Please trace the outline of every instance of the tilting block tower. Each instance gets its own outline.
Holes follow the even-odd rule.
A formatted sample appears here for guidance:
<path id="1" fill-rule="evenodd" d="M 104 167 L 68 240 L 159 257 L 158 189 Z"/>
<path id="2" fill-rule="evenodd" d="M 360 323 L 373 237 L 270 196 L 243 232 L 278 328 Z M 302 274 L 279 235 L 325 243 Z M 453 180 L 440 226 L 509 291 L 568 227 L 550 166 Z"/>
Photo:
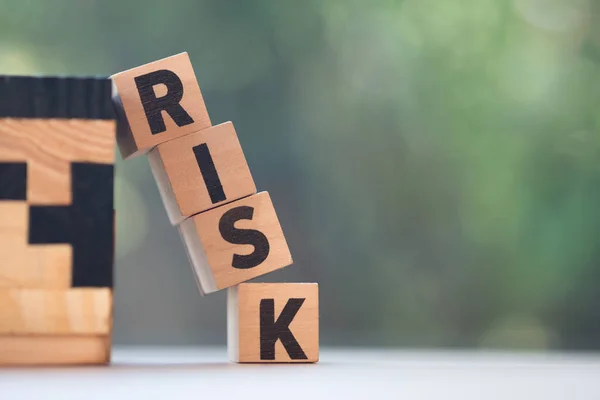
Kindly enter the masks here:
<path id="1" fill-rule="evenodd" d="M 179 230 L 195 274 L 202 295 L 228 288 L 228 343 L 230 359 L 240 362 L 318 362 L 318 284 L 300 283 L 243 283 L 249 280 L 292 264 L 292 258 L 270 196 L 267 192 L 256 193 L 256 188 L 233 125 L 230 121 L 213 127 L 187 52 L 113 75 L 113 99 L 118 117 L 117 142 L 124 159 L 147 154 L 170 221 Z"/>

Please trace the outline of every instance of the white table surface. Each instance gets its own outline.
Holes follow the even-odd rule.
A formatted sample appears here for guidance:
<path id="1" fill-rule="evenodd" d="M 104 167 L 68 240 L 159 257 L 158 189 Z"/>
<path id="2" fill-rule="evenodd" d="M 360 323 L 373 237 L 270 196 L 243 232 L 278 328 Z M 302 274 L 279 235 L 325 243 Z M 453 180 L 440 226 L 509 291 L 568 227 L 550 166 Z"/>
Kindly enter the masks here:
<path id="1" fill-rule="evenodd" d="M 21 368 L 0 369 L 0 399 L 112 399 L 197 399 L 215 397 L 223 399 L 377 399 L 528 399 L 569 399 L 600 399 L 600 355 L 551 353 L 547 354 L 390 350 L 322 349 L 320 363 L 312 365 L 241 365 L 228 363 L 225 348 L 115 348 L 112 365 L 105 367 Z"/>

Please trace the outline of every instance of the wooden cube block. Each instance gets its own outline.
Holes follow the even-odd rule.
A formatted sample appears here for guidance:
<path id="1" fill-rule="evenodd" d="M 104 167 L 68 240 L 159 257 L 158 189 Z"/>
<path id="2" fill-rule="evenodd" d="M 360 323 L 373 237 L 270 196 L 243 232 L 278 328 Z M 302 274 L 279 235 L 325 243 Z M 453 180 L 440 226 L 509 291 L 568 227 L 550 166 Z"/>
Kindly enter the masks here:
<path id="1" fill-rule="evenodd" d="M 92 364 L 107 364 L 110 360 L 110 336 L 106 335 L 23 335 L 19 336 L 11 335 L 0 335 L 0 365 L 6 366 L 11 365 L 69 365 Z"/>
<path id="2" fill-rule="evenodd" d="M 227 122 L 222 124 L 160 144 L 148 153 L 149 161 L 171 223 L 177 224 L 192 215 L 241 198 L 256 193 L 256 188 L 232 123 Z"/>
<path id="3" fill-rule="evenodd" d="M 0 289 L 0 336 L 11 335 L 68 335 L 79 334 L 110 335 L 112 323 L 112 291 L 108 288 L 78 288 L 65 290 L 29 289 Z"/>
<path id="4" fill-rule="evenodd" d="M 317 362 L 319 358 L 319 334 L 318 283 L 243 283 L 228 289 L 228 353 L 232 361 L 246 363 L 272 363 Z"/>
<path id="5" fill-rule="evenodd" d="M 111 105 L 111 82 L 107 79 L 0 77 L 0 206 L 0 288 L 34 288 L 67 289 L 73 287 L 112 287 L 114 238 L 113 179 L 116 128 Z"/>
<path id="6" fill-rule="evenodd" d="M 158 144 L 211 126 L 209 116 L 187 52 L 186 52 L 134 68 L 111 76 L 113 83 L 113 100 L 119 119 L 119 127 L 117 141 L 123 158 L 129 158 L 146 152 Z"/>
<path id="7" fill-rule="evenodd" d="M 262 192 L 191 217 L 180 224 L 179 229 L 191 262 L 195 270 L 201 293 L 206 294 L 240 283 L 291 264 L 292 258 L 268 192 Z"/>
<path id="8" fill-rule="evenodd" d="M 111 99 L 111 83 L 109 79 L 83 78 L 49 78 L 0 76 L 0 213 L 0 365 L 19 364 L 38 364 L 105 363 L 109 361 L 112 318 L 113 257 L 114 247 L 113 168 L 116 127 Z"/>

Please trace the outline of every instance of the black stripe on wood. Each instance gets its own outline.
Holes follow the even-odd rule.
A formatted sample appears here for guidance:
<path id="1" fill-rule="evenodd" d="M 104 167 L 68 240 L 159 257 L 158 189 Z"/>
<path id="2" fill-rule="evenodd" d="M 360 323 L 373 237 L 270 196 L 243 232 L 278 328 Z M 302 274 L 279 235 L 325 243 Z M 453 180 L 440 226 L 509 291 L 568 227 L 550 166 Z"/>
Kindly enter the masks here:
<path id="1" fill-rule="evenodd" d="M 67 206 L 30 206 L 29 243 L 33 245 L 67 243 L 71 244 L 73 257 L 72 280 L 72 287 L 113 287 L 114 222 L 113 201 L 113 165 L 86 163 L 72 163 L 72 204 Z"/>
<path id="2" fill-rule="evenodd" d="M 27 164 L 23 162 L 0 162 L 0 200 L 19 200 L 24 201 L 27 197 Z"/>
<path id="3" fill-rule="evenodd" d="M 276 360 L 275 345 L 279 339 L 291 360 L 307 360 L 306 355 L 294 336 L 289 327 L 305 300 L 304 298 L 290 298 L 287 302 L 277 320 L 275 321 L 274 299 L 262 299 L 260 303 L 260 360 Z"/>
<path id="4" fill-rule="evenodd" d="M 226 200 L 226 196 L 222 185 L 209 149 L 206 143 L 203 143 L 192 148 L 198 165 L 202 175 L 210 197 L 212 203 L 214 204 Z"/>
<path id="5" fill-rule="evenodd" d="M 99 119 L 103 120 L 114 119 L 114 112 L 111 100 L 111 79 L 102 77 L 43 77 L 21 76 L 8 76 L 0 75 L 0 118 L 46 118 L 69 119 Z"/>

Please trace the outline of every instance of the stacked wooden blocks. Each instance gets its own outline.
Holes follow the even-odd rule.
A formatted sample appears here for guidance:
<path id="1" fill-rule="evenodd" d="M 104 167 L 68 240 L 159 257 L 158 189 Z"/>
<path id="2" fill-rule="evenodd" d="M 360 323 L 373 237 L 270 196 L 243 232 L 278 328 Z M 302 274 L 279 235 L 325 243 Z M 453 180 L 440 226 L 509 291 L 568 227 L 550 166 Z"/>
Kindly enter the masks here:
<path id="1" fill-rule="evenodd" d="M 109 79 L 12 77 L 2 76 L 0 81 L 0 364 L 95 364 L 109 362 L 112 319 L 113 252 L 114 246 L 113 170 L 116 127 L 111 106 L 111 85 Z"/>
<path id="2" fill-rule="evenodd" d="M 178 228 L 194 270 L 201 293 L 206 294 L 228 288 L 228 343 L 230 359 L 240 362 L 318 362 L 318 284 L 274 283 L 242 283 L 291 264 L 292 258 L 270 197 L 267 192 L 256 193 L 256 188 L 232 122 L 212 126 L 188 54 L 183 53 L 113 75 L 113 97 L 118 117 L 117 141 L 124 159 L 148 153 L 149 161 L 171 223 Z"/>

